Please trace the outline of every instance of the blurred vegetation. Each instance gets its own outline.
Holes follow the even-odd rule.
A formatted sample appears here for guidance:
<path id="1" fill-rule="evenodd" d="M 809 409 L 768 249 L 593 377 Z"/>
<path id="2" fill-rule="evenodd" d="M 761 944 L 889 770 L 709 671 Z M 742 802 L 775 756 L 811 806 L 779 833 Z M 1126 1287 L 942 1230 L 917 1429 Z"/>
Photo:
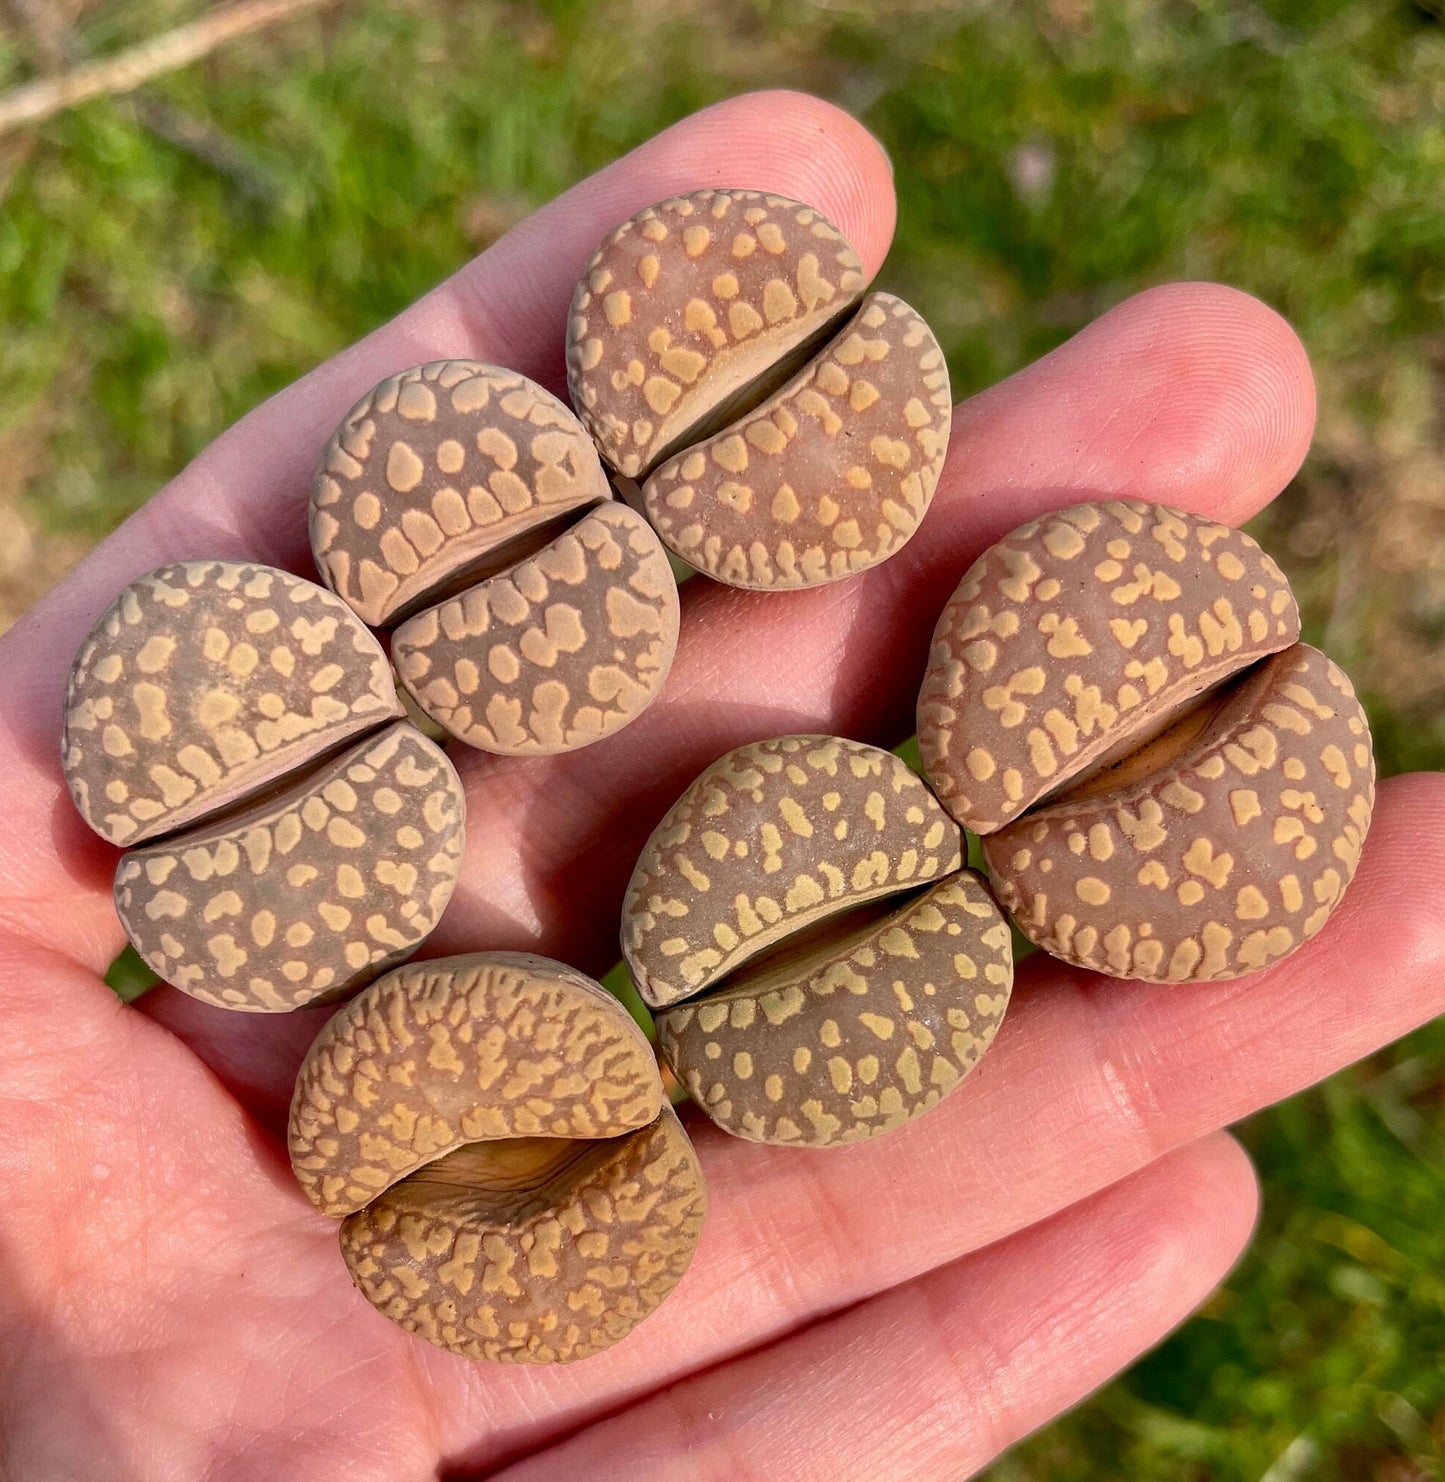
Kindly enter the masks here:
<path id="1" fill-rule="evenodd" d="M 1181 276 L 1220 278 L 1264 296 L 1296 324 L 1313 354 L 1322 394 L 1319 433 L 1307 467 L 1259 528 L 1304 595 L 1309 632 L 1347 665 L 1369 699 L 1387 771 L 1445 760 L 1445 209 L 1445 26 L 1438 0 L 1041 0 L 986 4 L 979 0 L 358 0 L 241 43 L 132 97 L 93 104 L 0 143 L 0 618 L 8 619 L 235 416 L 394 312 L 551 194 L 699 104 L 753 86 L 780 82 L 824 93 L 862 116 L 888 144 L 898 170 L 901 229 L 883 281 L 912 298 L 941 333 L 960 393 L 1008 374 L 1138 287 Z M 1445 1032 L 1439 1024 L 1243 1129 L 1267 1186 L 1264 1228 L 1246 1263 L 1203 1315 L 1092 1402 L 995 1466 L 994 1482 L 1126 1477 L 1143 1482 L 1420 1482 L 1445 1476 Z M 0 0 L 0 86 L 159 32 L 202 11 L 201 0 Z"/>

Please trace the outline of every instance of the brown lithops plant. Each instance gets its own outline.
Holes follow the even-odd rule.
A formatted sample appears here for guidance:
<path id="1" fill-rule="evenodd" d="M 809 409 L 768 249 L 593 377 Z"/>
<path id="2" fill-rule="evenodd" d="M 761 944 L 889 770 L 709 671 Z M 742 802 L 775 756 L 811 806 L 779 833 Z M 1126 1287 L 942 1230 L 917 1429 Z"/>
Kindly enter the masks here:
<path id="1" fill-rule="evenodd" d="M 861 263 L 837 230 L 815 208 L 781 197 L 743 190 L 707 190 L 652 206 L 618 227 L 598 249 L 575 291 L 568 335 L 569 384 L 573 402 L 605 458 L 623 478 L 641 483 L 638 501 L 669 548 L 687 564 L 731 585 L 769 590 L 811 586 L 854 574 L 888 557 L 912 535 L 933 496 L 947 446 L 951 412 L 947 364 L 928 326 L 907 304 L 887 293 L 861 297 L 866 284 Z"/>
<path id="2" fill-rule="evenodd" d="M 932 1109 L 966 1075 L 993 1039 L 1009 1001 L 1013 975 L 1009 931 L 981 878 L 965 869 L 877 919 L 868 911 L 838 932 L 791 950 L 788 942 L 714 993 L 663 1010 L 656 1016 L 661 1049 L 691 1096 L 716 1123 L 735 1135 L 757 1142 L 827 1147 L 867 1139 Z"/>
<path id="3" fill-rule="evenodd" d="M 505 754 L 550 754 L 574 749 L 623 728 L 654 699 L 673 661 L 679 624 L 678 592 L 666 556 L 644 518 L 625 504 L 612 502 L 594 507 L 578 523 L 518 565 L 405 622 L 394 633 L 393 656 L 400 679 L 421 709 L 456 737 L 480 749 Z"/>
<path id="4" fill-rule="evenodd" d="M 743 190 L 706 190 L 652 205 L 618 226 L 597 249 L 574 293 L 567 339 L 569 385 L 574 406 L 610 465 L 630 479 L 642 476 L 741 393 L 826 334 L 861 295 L 867 284 L 860 259 L 835 226 L 816 210 L 788 198 Z"/>
<path id="5" fill-rule="evenodd" d="M 116 865 L 115 896 L 119 920 L 142 959 L 163 979 L 203 1002 L 230 1009 L 272 1013 L 343 997 L 410 954 L 434 928 L 454 889 L 464 846 L 464 798 L 457 773 L 438 748 L 406 722 L 385 653 L 354 613 L 331 592 L 279 570 L 244 562 L 191 561 L 160 568 L 128 586 L 87 637 L 73 666 L 67 696 L 62 760 L 80 813 L 110 842 L 138 844 Z"/>
<path id="6" fill-rule="evenodd" d="M 361 622 L 332 593 L 287 573 L 248 562 L 188 561 L 159 568 L 129 585 L 99 620 L 77 654 L 67 686 L 62 753 L 64 775 L 81 816 L 109 842 L 126 846 L 165 834 L 216 813 L 281 776 L 403 713 L 383 651 Z"/>
<path id="7" fill-rule="evenodd" d="M 1023 933 L 1056 956 L 1116 976 L 1177 983 L 1239 976 L 1279 959 L 1318 931 L 1351 878 L 1371 815 L 1374 774 L 1368 726 L 1347 681 L 1324 657 L 1298 643 L 1298 611 L 1282 572 L 1246 534 L 1195 516 L 1133 501 L 1082 505 L 1027 523 L 984 553 L 964 577 L 938 623 L 918 708 L 919 742 L 928 780 L 955 818 L 982 835 L 992 883 Z"/>
<path id="8" fill-rule="evenodd" d="M 349 412 L 324 452 L 311 497 L 310 518 L 313 554 L 327 584 L 370 626 L 391 625 L 451 588 L 509 565 L 510 547 L 609 497 L 606 478 L 584 431 L 565 404 L 519 373 L 471 360 L 432 362 L 386 378 Z"/>
<path id="9" fill-rule="evenodd" d="M 947 446 L 952 406 L 946 367 L 933 333 L 916 311 L 892 295 L 874 292 L 828 346 L 783 388 L 738 423 L 663 463 L 642 487 L 642 501 L 649 518 L 668 547 L 690 565 L 729 585 L 770 590 L 818 585 L 869 568 L 892 554 L 914 533 L 934 494 Z"/>
<path id="10" fill-rule="evenodd" d="M 1299 611 L 1279 566 L 1244 532 L 1164 507 L 1125 501 L 1076 506 L 1023 525 L 985 552 L 966 573 L 938 622 L 918 706 L 918 739 L 926 775 L 940 799 L 965 826 L 982 835 L 1001 827 L 1065 781 L 1107 763 L 1118 748 L 1130 752 L 1205 690 L 1299 638 Z"/>
<path id="11" fill-rule="evenodd" d="M 918 776 L 890 752 L 844 738 L 797 734 L 750 743 L 726 753 L 699 775 L 656 826 L 639 856 L 624 898 L 621 943 L 624 957 L 644 1002 L 659 1009 L 693 996 L 781 940 L 845 910 L 943 878 L 962 868 L 961 833 Z"/>
<path id="12" fill-rule="evenodd" d="M 597 1142 L 533 1139 L 468 1146 L 399 1183 L 341 1225 L 341 1253 L 359 1290 L 382 1313 L 416 1336 L 464 1357 L 498 1362 L 559 1363 L 591 1357 L 623 1339 L 671 1293 L 690 1263 L 706 1210 L 701 1171 L 687 1134 L 666 1100 L 654 1121 L 636 1132 Z"/>
<path id="13" fill-rule="evenodd" d="M 403 721 L 365 740 L 263 800 L 210 824 L 123 855 L 114 878 L 117 913 L 133 945 L 157 975 L 201 1000 L 234 1010 L 283 1011 L 344 996 L 413 951 L 435 927 L 455 887 L 464 846 L 464 796 L 456 772 L 436 746 Z"/>
<path id="14" fill-rule="evenodd" d="M 331 440 L 312 488 L 312 546 L 324 578 L 368 623 L 399 623 L 392 652 L 400 680 L 420 710 L 453 736 L 481 749 L 510 754 L 567 751 L 605 737 L 633 719 L 658 694 L 674 656 L 679 619 L 676 589 L 665 551 L 645 520 L 613 497 L 589 436 L 564 404 L 518 373 L 470 360 L 427 364 L 389 377 L 356 405 Z"/>
<path id="15" fill-rule="evenodd" d="M 1055 956 L 1116 976 L 1172 983 L 1241 977 L 1289 954 L 1320 930 L 1354 875 L 1373 808 L 1375 774 L 1366 717 L 1345 675 L 1319 651 L 1300 643 L 1262 662 L 1224 691 L 1144 773 L 1134 777 L 1127 762 L 1029 813 L 984 840 L 984 855 L 1002 902 L 1029 937 Z"/>
<path id="16" fill-rule="evenodd" d="M 323 1213 L 342 1218 L 340 1248 L 359 1290 L 390 1319 L 433 1344 L 467 1357 L 506 1362 L 561 1362 L 586 1357 L 620 1340 L 661 1302 L 683 1275 L 700 1232 L 706 1200 L 697 1157 L 666 1099 L 650 1045 L 627 1013 L 598 983 L 559 963 L 527 954 L 483 953 L 402 967 L 380 979 L 333 1017 L 315 1041 L 297 1080 L 288 1132 L 292 1166 L 307 1195 Z"/>
<path id="17" fill-rule="evenodd" d="M 738 747 L 708 768 L 661 821 L 642 852 L 624 901 L 622 946 L 640 993 L 656 1009 L 661 1048 L 679 1080 L 713 1120 L 733 1134 L 758 1141 L 827 1147 L 876 1135 L 928 1110 L 961 1080 L 991 1040 L 1008 1002 L 1013 977 L 1007 926 L 977 877 L 962 869 L 961 834 L 920 779 L 890 752 L 841 738 L 801 734 Z"/>

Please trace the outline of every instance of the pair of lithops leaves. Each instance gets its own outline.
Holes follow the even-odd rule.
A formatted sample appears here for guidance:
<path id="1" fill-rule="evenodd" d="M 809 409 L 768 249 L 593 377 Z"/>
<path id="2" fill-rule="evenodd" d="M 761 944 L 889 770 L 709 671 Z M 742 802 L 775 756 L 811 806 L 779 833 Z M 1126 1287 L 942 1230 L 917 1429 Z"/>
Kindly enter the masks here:
<path id="1" fill-rule="evenodd" d="M 328 590 L 278 570 L 246 562 L 192 561 L 161 567 L 127 586 L 90 632 L 72 666 L 66 696 L 61 764 L 74 801 L 85 821 L 110 843 L 128 847 L 115 872 L 115 899 L 121 923 L 142 958 L 159 976 L 199 999 L 225 1008 L 273 1012 L 344 997 L 415 950 L 436 925 L 455 887 L 464 847 L 464 797 L 458 776 L 441 750 L 405 720 L 385 653 L 360 620 Z"/>
<path id="2" fill-rule="evenodd" d="M 624 1008 L 600 985 L 562 964 L 525 954 L 485 953 L 399 967 L 364 990 L 327 1023 L 309 1051 L 295 1086 L 287 1138 L 295 1176 L 319 1211 L 342 1220 L 339 1244 L 359 1290 L 390 1319 L 427 1341 L 466 1357 L 508 1362 L 559 1362 L 586 1357 L 620 1340 L 664 1299 L 686 1270 L 701 1229 L 707 1201 L 697 1157 L 668 1100 L 650 1044 Z"/>
<path id="3" fill-rule="evenodd" d="M 630 722 L 658 693 L 674 658 L 679 622 L 678 592 L 664 550 L 642 515 L 614 499 L 595 452 L 580 425 L 560 401 L 516 372 L 467 360 L 430 363 L 387 378 L 350 411 L 324 452 L 310 501 L 313 556 L 325 581 L 368 625 L 395 626 L 390 650 L 400 681 L 420 710 L 447 733 L 477 748 L 501 754 L 542 755 L 567 751 L 603 738 Z"/>
<path id="4" fill-rule="evenodd" d="M 371 626 L 397 625 L 391 647 L 399 677 L 419 708 L 453 736 L 484 750 L 512 754 L 557 753 L 599 740 L 627 724 L 661 691 L 676 648 L 679 609 L 667 553 L 729 585 L 774 590 L 818 585 L 868 568 L 895 552 L 913 533 L 932 499 L 946 449 L 951 411 L 946 363 L 928 327 L 908 305 L 888 294 L 868 294 L 862 264 L 836 228 L 811 206 L 756 192 L 717 189 L 663 202 L 622 223 L 593 254 L 575 293 L 566 339 L 569 388 L 578 415 L 520 374 L 468 360 L 431 363 L 390 377 L 354 406 L 328 445 L 312 491 L 311 546 L 323 578 Z M 598 453 L 616 473 L 623 499 L 616 498 Z"/>
<path id="5" fill-rule="evenodd" d="M 894 754 L 854 741 L 819 735 L 792 735 L 742 746 L 710 765 L 668 812 L 645 845 L 625 895 L 621 944 L 636 986 L 654 1012 L 661 1052 L 694 1101 L 724 1130 L 752 1141 L 825 1148 L 885 1133 L 930 1109 L 961 1082 L 996 1035 L 1013 987 L 1010 931 L 983 881 L 964 864 L 963 834 L 919 777 Z"/>
<path id="6" fill-rule="evenodd" d="M 1373 809 L 1375 772 L 1368 722 L 1347 678 L 1325 655 L 1299 641 L 1299 610 L 1278 565 L 1244 533 L 1175 509 L 1129 501 L 1079 505 L 1025 524 L 984 553 L 966 573 L 938 622 L 916 716 L 925 775 L 952 816 L 982 837 L 984 860 L 999 898 L 1027 938 L 1057 957 L 1113 976 L 1172 983 L 1235 978 L 1277 962 L 1320 931 L 1354 875 Z"/>

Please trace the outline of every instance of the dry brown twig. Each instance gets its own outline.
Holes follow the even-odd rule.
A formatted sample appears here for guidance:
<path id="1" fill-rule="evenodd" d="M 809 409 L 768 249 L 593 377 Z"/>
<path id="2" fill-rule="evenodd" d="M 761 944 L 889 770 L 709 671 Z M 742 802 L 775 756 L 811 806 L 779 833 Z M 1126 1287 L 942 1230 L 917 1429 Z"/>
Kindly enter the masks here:
<path id="1" fill-rule="evenodd" d="M 0 97 L 0 135 L 46 119 L 66 109 L 96 97 L 129 92 L 160 75 L 191 64 L 230 41 L 311 10 L 334 4 L 338 0 L 238 0 L 208 15 L 104 59 L 82 63 L 64 72 L 32 81 Z"/>

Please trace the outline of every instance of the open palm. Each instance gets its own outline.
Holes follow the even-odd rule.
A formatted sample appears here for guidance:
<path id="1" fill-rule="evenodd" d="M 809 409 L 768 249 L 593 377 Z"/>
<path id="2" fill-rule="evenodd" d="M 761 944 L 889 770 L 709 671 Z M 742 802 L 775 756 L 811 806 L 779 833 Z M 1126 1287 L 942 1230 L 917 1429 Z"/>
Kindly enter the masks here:
<path id="1" fill-rule="evenodd" d="M 296 1065 L 325 1015 L 229 1016 L 162 988 L 128 1009 L 99 980 L 120 941 L 108 890 L 115 857 L 75 817 L 59 776 L 58 737 L 63 676 L 81 636 L 123 583 L 169 559 L 246 556 L 307 572 L 304 500 L 317 451 L 350 402 L 386 373 L 425 360 L 460 356 L 504 363 L 560 389 L 567 299 L 591 248 L 616 222 L 657 198 L 714 185 L 772 189 L 822 206 L 875 270 L 887 250 L 895 210 L 886 158 L 855 122 L 816 100 L 779 93 L 740 98 L 690 118 L 548 206 L 402 316 L 245 418 L 163 491 L 3 639 L 0 774 L 0 1476 L 21 1479 L 572 1479 L 957 1479 L 1090 1390 L 1179 1322 L 1222 1277 L 1250 1234 L 1257 1195 L 1247 1160 L 1219 1127 L 1344 1065 L 1445 1008 L 1445 784 L 1427 775 L 1386 783 L 1356 885 L 1324 933 L 1280 967 L 1238 983 L 1180 989 L 1109 982 L 1036 956 L 1023 964 L 1009 1020 L 977 1073 L 935 1113 L 877 1143 L 818 1153 L 735 1143 L 693 1121 L 711 1192 L 711 1216 L 691 1270 L 669 1303 L 612 1352 L 553 1370 L 477 1365 L 432 1349 L 392 1327 L 352 1290 L 328 1223 L 293 1186 L 279 1134 Z M 1245 295 L 1209 285 L 1173 285 L 1131 299 L 1039 363 L 961 406 L 934 510 L 902 556 L 850 582 L 782 597 L 689 585 L 677 664 L 661 700 L 623 735 L 567 757 L 519 762 L 461 751 L 471 822 L 466 874 L 429 952 L 528 947 L 600 972 L 613 961 L 619 900 L 633 859 L 660 813 L 707 762 L 739 742 L 789 731 L 829 731 L 891 745 L 907 733 L 931 626 L 954 583 L 981 546 L 1042 509 L 1105 496 L 1159 500 L 1235 522 L 1260 509 L 1294 473 L 1311 435 L 1314 392 L 1302 347 L 1281 319 Z"/>

